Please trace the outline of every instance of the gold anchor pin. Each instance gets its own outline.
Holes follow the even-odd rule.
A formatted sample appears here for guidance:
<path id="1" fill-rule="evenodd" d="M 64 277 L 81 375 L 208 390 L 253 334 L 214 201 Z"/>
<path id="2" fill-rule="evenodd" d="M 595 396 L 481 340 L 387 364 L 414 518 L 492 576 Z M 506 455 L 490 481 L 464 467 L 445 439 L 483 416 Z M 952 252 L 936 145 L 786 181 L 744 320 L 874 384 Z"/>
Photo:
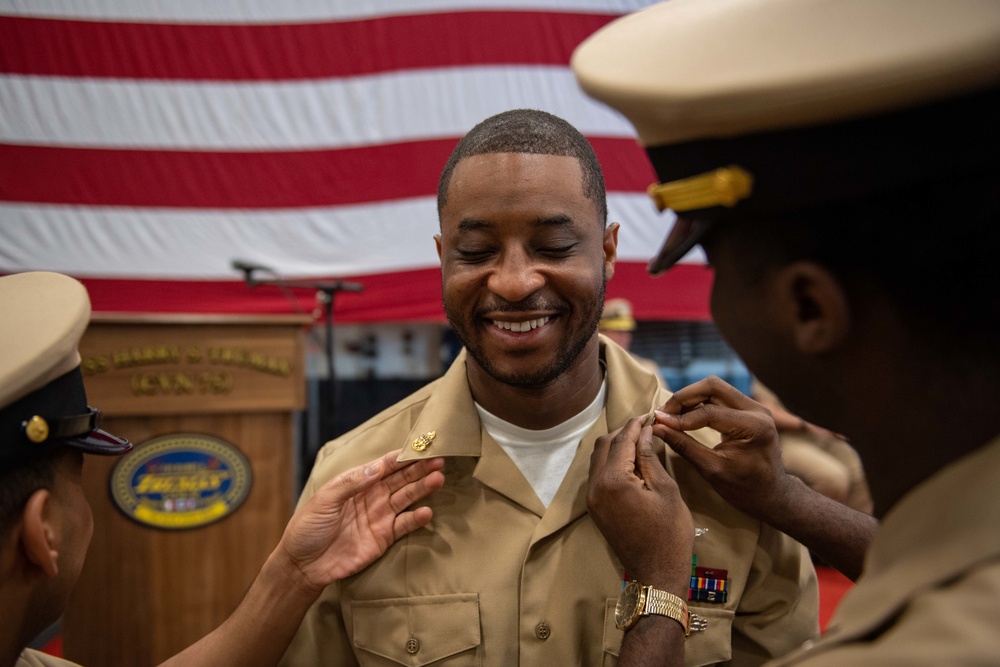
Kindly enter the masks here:
<path id="1" fill-rule="evenodd" d="M 427 449 L 435 438 L 436 436 L 436 431 L 429 431 L 419 436 L 418 438 L 414 439 L 411 445 L 414 451 L 421 452 Z"/>

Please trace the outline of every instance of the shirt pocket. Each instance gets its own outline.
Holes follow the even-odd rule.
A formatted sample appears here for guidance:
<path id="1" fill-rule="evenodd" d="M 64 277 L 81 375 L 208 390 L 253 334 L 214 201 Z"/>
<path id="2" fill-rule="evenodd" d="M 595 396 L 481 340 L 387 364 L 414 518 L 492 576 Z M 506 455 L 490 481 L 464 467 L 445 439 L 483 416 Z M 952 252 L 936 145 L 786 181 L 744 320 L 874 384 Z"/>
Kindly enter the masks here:
<path id="1" fill-rule="evenodd" d="M 708 622 L 706 630 L 694 632 L 685 640 L 685 667 L 696 667 L 729 661 L 732 656 L 731 628 L 735 612 L 724 608 L 698 607 L 691 606 L 690 611 Z M 624 633 L 617 629 L 615 619 L 616 598 L 608 598 L 606 605 L 604 632 L 604 655 L 603 666 L 612 667 L 616 666 Z"/>
<path id="2" fill-rule="evenodd" d="M 351 602 L 353 641 L 360 664 L 369 667 L 400 665 L 419 667 L 433 663 L 442 667 L 478 666 L 482 664 L 479 602 L 477 594 L 441 595 Z"/>
<path id="3" fill-rule="evenodd" d="M 691 613 L 708 622 L 705 630 L 697 632 L 692 632 L 685 642 L 685 667 L 695 667 L 729 661 L 732 657 L 732 624 L 735 615 L 734 611 L 721 607 L 697 606 L 688 606 Z"/>

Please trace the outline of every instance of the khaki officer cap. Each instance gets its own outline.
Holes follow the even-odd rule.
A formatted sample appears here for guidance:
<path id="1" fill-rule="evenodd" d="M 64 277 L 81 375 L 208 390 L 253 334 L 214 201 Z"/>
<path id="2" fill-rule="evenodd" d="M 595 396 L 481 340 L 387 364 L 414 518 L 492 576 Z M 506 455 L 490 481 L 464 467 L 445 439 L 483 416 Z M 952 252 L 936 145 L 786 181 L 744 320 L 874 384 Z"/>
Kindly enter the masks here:
<path id="1" fill-rule="evenodd" d="M 660 178 L 649 190 L 658 208 L 675 210 L 679 219 L 660 254 L 650 263 L 650 272 L 662 272 L 687 252 L 712 224 L 736 211 L 756 214 L 797 209 L 922 183 L 996 160 L 996 143 L 982 140 L 995 135 L 1000 77 L 1000 2 L 989 0 L 671 0 L 613 21 L 582 43 L 572 57 L 572 67 L 585 92 L 622 112 L 634 125 Z"/>
<path id="2" fill-rule="evenodd" d="M 633 316 L 631 304 L 628 300 L 621 298 L 614 298 L 606 301 L 599 324 L 599 331 L 633 331 L 636 327 L 636 323 Z"/>
<path id="3" fill-rule="evenodd" d="M 33 272 L 0 277 L 0 349 L 4 350 L 0 358 L 0 461 L 5 467 L 57 445 L 68 446 L 92 453 L 119 454 L 131 449 L 131 443 L 97 429 L 101 412 L 87 405 L 77 347 L 89 321 L 90 311 L 89 297 L 83 285 L 68 276 L 46 272 Z"/>

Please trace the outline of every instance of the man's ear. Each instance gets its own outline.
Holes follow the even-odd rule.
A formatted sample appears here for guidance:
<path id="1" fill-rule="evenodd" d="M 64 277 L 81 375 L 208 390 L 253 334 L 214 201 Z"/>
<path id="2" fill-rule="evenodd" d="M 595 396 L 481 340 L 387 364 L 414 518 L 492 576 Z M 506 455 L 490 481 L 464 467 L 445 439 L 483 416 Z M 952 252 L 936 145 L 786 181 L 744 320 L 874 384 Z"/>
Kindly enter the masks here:
<path id="1" fill-rule="evenodd" d="M 603 243 L 606 280 L 610 280 L 613 277 L 615 264 L 617 257 L 618 233 L 621 224 L 612 221 L 604 230 Z"/>
<path id="2" fill-rule="evenodd" d="M 791 339 L 800 353 L 808 355 L 823 355 L 831 352 L 843 345 L 850 333 L 852 321 L 848 296 L 841 282 L 825 267 L 811 261 L 799 261 L 779 269 L 773 284 L 777 290 L 780 313 L 791 333 Z"/>
<path id="3" fill-rule="evenodd" d="M 55 577 L 58 573 L 58 562 L 59 556 L 57 540 L 57 533 L 52 514 L 55 504 L 48 489 L 39 489 L 29 497 L 22 516 L 21 540 L 27 559 L 42 571 L 49 577 Z"/>
<path id="4" fill-rule="evenodd" d="M 434 238 L 439 259 L 439 262 L 442 258 L 442 245 L 441 234 L 439 233 L 434 235 Z"/>

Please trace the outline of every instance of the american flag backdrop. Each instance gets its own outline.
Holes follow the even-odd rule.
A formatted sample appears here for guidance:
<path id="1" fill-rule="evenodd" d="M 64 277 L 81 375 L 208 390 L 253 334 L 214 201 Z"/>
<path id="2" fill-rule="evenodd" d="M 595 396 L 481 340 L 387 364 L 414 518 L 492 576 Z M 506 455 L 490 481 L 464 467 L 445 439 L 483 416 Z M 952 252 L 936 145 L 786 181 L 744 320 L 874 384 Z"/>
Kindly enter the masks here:
<path id="1" fill-rule="evenodd" d="M 486 116 L 518 106 L 545 109 L 570 121 L 590 139 L 602 163 L 608 185 L 610 219 L 621 222 L 619 264 L 607 294 L 632 299 L 638 318 L 706 320 L 711 273 L 697 255 L 662 278 L 650 279 L 643 268 L 665 236 L 671 219 L 656 212 L 643 191 L 655 179 L 629 124 L 616 113 L 587 99 L 567 66 L 573 49 L 588 35 L 617 16 L 649 3 L 639 0 L 294 0 L 0 0 L 0 274 L 43 269 L 73 274 L 87 285 L 97 312 L 285 313 L 290 304 L 277 289 L 249 289 L 230 264 L 234 258 L 272 267 L 285 278 L 343 278 L 362 283 L 366 290 L 337 296 L 335 318 L 339 322 L 443 320 L 438 263 L 432 236 L 437 230 L 435 187 L 446 158 L 461 135 Z"/>

